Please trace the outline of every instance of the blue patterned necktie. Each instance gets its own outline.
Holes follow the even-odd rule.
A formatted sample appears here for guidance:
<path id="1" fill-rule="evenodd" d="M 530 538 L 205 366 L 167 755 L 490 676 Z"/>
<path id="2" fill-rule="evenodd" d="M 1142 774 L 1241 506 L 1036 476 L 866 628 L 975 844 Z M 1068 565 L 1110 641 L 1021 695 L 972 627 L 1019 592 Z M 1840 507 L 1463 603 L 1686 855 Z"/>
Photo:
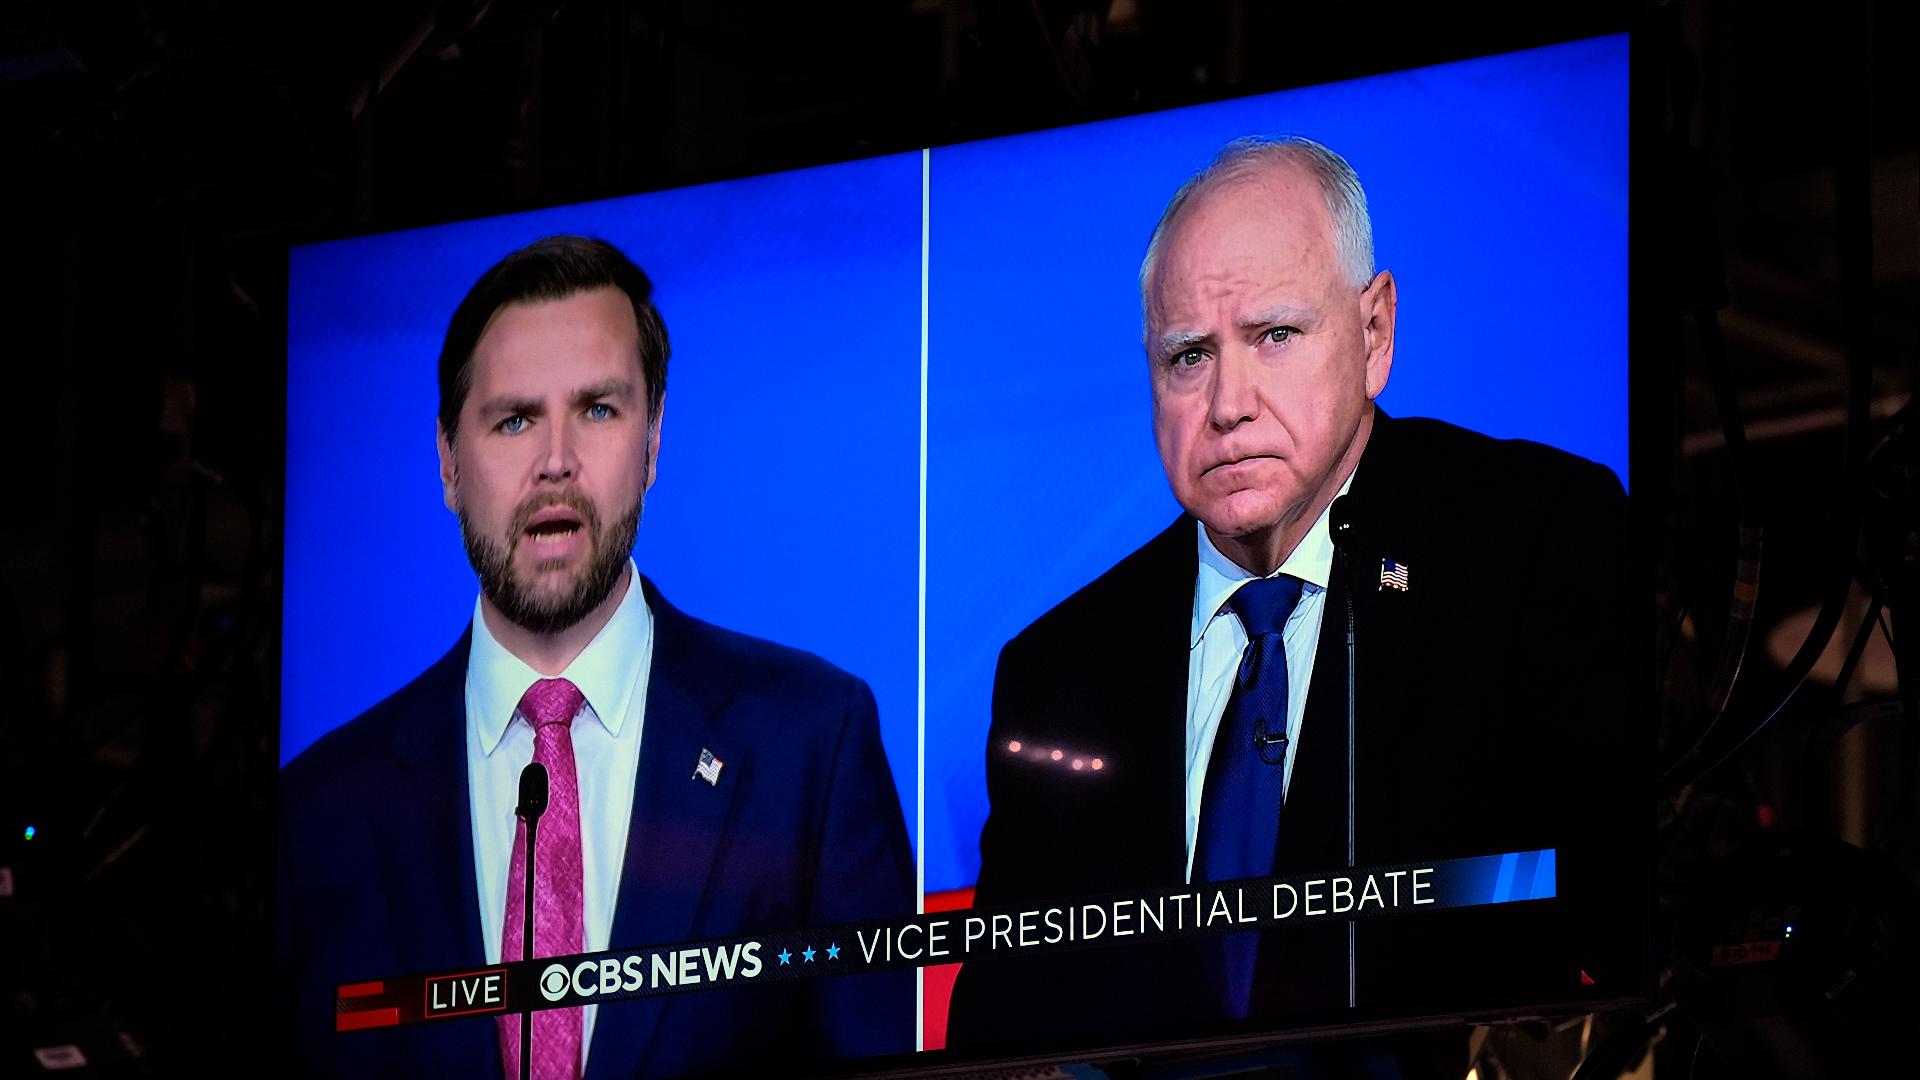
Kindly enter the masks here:
<path id="1" fill-rule="evenodd" d="M 1272 873 L 1283 793 L 1284 766 L 1287 752 L 1288 678 L 1282 631 L 1302 592 L 1302 580 L 1285 575 L 1247 582 L 1227 601 L 1246 629 L 1249 643 L 1214 741 L 1204 785 L 1196 840 L 1193 880 L 1201 882 L 1264 876 Z M 1231 1016 L 1246 1016 L 1259 935 L 1251 932 L 1228 935 L 1220 940 L 1225 951 L 1225 1002 Z"/>

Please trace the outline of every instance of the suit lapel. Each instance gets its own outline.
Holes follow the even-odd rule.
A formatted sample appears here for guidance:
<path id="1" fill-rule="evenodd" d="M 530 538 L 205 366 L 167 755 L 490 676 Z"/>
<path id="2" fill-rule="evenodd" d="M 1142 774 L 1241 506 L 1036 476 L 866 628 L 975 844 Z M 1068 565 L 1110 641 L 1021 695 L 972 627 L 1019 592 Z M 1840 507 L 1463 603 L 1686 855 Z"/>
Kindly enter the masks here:
<path id="1" fill-rule="evenodd" d="M 1187 852 L 1186 819 L 1186 714 L 1190 626 L 1198 561 L 1198 525 L 1185 513 L 1142 550 L 1141 582 L 1127 591 L 1140 606 L 1133 616 L 1116 622 L 1135 647 L 1119 653 L 1127 657 L 1116 684 L 1129 687 L 1122 700 L 1130 699 L 1145 721 L 1136 727 L 1133 761 L 1145 767 L 1128 774 L 1139 778 L 1135 793 L 1124 800 L 1138 815 L 1128 834 L 1140 839 L 1136 849 L 1146 864 L 1138 878 L 1173 885 L 1184 884 Z"/>
<path id="2" fill-rule="evenodd" d="M 1346 703 L 1346 601 L 1350 590 L 1336 558 L 1321 618 L 1321 626 L 1293 774 L 1281 813 L 1280 836 L 1275 865 L 1276 872 L 1324 870 L 1346 865 L 1347 740 Z"/>
<path id="3" fill-rule="evenodd" d="M 740 774 L 753 766 L 746 745 L 731 738 L 716 718 L 732 695 L 723 673 L 711 671 L 714 650 L 700 648 L 698 625 L 665 602 L 651 582 L 641 578 L 653 620 L 653 651 L 648 675 L 641 751 L 610 944 L 624 949 L 669 943 L 691 938 Z M 596 1023 L 588 1070 L 595 1076 L 632 1076 L 639 1070 L 665 1004 L 665 999 L 621 1004 L 617 1015 L 602 1014 Z M 722 762 L 713 784 L 694 775 L 704 749 Z"/>
<path id="4" fill-rule="evenodd" d="M 1352 597 L 1355 631 L 1354 744 L 1351 762 L 1357 855 L 1366 862 L 1368 825 L 1398 801 L 1393 792 L 1380 790 L 1389 775 L 1405 679 L 1399 659 L 1412 609 L 1412 593 L 1380 588 L 1381 557 L 1409 562 L 1418 574 L 1418 540 L 1408 532 L 1412 526 L 1393 514 L 1405 502 L 1400 491 L 1402 465 L 1392 420 L 1376 409 L 1375 424 L 1347 497 L 1365 509 L 1366 531 L 1344 560 L 1336 557 L 1323 612 L 1299 753 L 1281 824 L 1282 837 L 1275 868 L 1284 871 L 1326 870 L 1347 866 L 1349 763 L 1347 701 L 1347 603 Z"/>
<path id="5" fill-rule="evenodd" d="M 1358 815 L 1356 845 L 1361 864 L 1381 861 L 1383 839 L 1391 849 L 1402 830 L 1393 824 L 1400 815 L 1430 813 L 1402 781 L 1400 758 L 1409 752 L 1418 753 L 1425 744 L 1406 739 L 1406 725 L 1414 721 L 1407 705 L 1410 688 L 1419 676 L 1415 657 L 1406 650 L 1407 629 L 1418 601 L 1411 594 L 1379 586 L 1380 556 L 1356 565 L 1356 690 L 1355 801 Z M 1410 586 L 1424 562 L 1411 552 L 1389 549 L 1389 556 L 1410 565 Z M 1411 763 L 1417 773 L 1432 774 L 1423 762 Z"/>
<path id="6" fill-rule="evenodd" d="M 1415 509 L 1420 492 L 1407 490 L 1406 464 L 1394 423 L 1383 413 L 1379 413 L 1352 490 L 1373 519 L 1371 542 L 1354 556 L 1350 577 L 1355 599 L 1356 651 L 1356 744 L 1354 753 L 1357 848 L 1361 864 L 1379 860 L 1380 841 L 1400 832 L 1390 824 L 1397 813 L 1422 813 L 1419 807 L 1407 806 L 1395 761 L 1403 748 L 1414 745 L 1403 737 L 1402 725 L 1408 722 L 1408 693 L 1420 667 L 1408 649 L 1410 625 L 1425 594 L 1417 586 L 1437 569 L 1425 560 L 1428 549 L 1420 533 L 1423 516 Z M 1388 557 L 1408 570 L 1408 590 L 1382 586 L 1383 562 Z"/>
<path id="7" fill-rule="evenodd" d="M 471 638 L 470 628 L 453 649 L 427 671 L 418 689 L 423 699 L 395 729 L 390 746 L 411 781 L 393 794 L 398 809 L 384 825 L 380 843 L 385 891 L 393 907 L 392 925 L 399 972 L 367 973 L 371 976 L 483 965 L 485 952 L 478 908 L 465 737 L 465 676 Z M 460 1062 L 440 1061 L 459 1070 L 498 1067 L 494 1025 L 481 1023 L 448 1024 L 436 1034 L 434 1054 L 456 1053 Z"/>
<path id="8" fill-rule="evenodd" d="M 401 934 L 401 955 L 412 971 L 484 962 L 475 873 L 465 735 L 464 676 L 471 638 L 470 630 L 449 653 L 428 670 L 421 691 L 426 701 L 395 729 L 391 748 L 415 782 L 393 796 L 409 807 L 386 822 L 386 869 Z"/>

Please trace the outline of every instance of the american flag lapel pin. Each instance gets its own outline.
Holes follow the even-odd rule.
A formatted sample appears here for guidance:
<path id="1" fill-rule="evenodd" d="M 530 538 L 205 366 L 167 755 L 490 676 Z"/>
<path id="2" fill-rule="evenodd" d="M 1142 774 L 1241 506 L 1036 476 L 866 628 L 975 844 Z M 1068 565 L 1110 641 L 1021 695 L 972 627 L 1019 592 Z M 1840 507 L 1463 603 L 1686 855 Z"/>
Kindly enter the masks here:
<path id="1" fill-rule="evenodd" d="M 1380 571 L 1379 586 L 1381 590 L 1392 588 L 1404 592 L 1410 591 L 1407 565 L 1391 559 L 1383 558 Z"/>
<path id="2" fill-rule="evenodd" d="M 692 777 L 705 780 L 710 786 L 717 786 L 719 775 L 724 763 L 721 759 L 717 758 L 710 750 L 703 748 Z"/>

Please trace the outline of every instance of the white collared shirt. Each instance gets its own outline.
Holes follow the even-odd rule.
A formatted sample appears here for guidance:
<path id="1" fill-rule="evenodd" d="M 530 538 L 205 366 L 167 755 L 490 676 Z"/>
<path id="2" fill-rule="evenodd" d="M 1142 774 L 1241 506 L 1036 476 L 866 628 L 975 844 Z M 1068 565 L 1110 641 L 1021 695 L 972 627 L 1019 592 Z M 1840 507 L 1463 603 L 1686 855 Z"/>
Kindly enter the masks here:
<path id="1" fill-rule="evenodd" d="M 1187 879 L 1191 877 L 1204 786 L 1214 741 L 1250 638 L 1227 602 L 1237 589 L 1255 577 L 1219 552 L 1201 524 L 1196 523 L 1199 552 L 1191 625 L 1187 699 L 1186 800 Z M 1330 503 L 1270 577 L 1288 575 L 1304 581 L 1300 598 L 1282 630 L 1288 677 L 1287 728 L 1288 750 L 1283 768 L 1283 803 L 1293 773 L 1309 684 L 1316 656 L 1334 550 L 1329 528 Z M 1345 495 L 1353 482 L 1350 472 L 1337 494 Z"/>
<path id="2" fill-rule="evenodd" d="M 653 621 L 634 565 L 628 560 L 626 592 L 609 621 L 561 674 L 580 690 L 586 701 L 570 727 L 579 787 L 583 863 L 584 951 L 597 952 L 608 948 L 631 817 L 653 643 Z M 474 850 L 481 923 L 487 963 L 500 963 L 508 881 L 513 855 L 520 773 L 533 758 L 533 729 L 517 709 L 522 695 L 543 676 L 514 655 L 491 634 L 477 599 L 465 688 L 467 747 Z M 598 1006 L 584 1006 L 581 1068 L 584 1073 Z"/>

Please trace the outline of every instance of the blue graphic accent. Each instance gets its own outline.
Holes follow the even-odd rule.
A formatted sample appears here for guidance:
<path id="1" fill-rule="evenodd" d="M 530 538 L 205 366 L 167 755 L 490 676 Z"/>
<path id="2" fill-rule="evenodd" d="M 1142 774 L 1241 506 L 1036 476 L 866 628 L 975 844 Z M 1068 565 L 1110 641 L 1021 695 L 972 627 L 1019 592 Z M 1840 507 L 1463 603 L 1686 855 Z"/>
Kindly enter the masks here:
<path id="1" fill-rule="evenodd" d="M 1556 894 L 1557 880 L 1556 853 L 1552 848 L 1538 853 L 1537 859 L 1527 898 L 1536 899 L 1552 897 Z"/>
<path id="2" fill-rule="evenodd" d="M 1556 897 L 1555 865 L 1557 853 L 1552 849 L 1519 852 L 1448 861 L 1435 865 L 1431 883 L 1431 898 L 1437 907 L 1446 908 L 1546 899 Z"/>
<path id="3" fill-rule="evenodd" d="M 813 962 L 816 951 L 809 945 L 802 954 L 804 962 Z"/>
<path id="4" fill-rule="evenodd" d="M 1496 903 L 1505 902 L 1510 898 L 1513 881 L 1519 856 L 1515 852 L 1501 855 L 1491 901 Z"/>
<path id="5" fill-rule="evenodd" d="M 777 955 L 780 964 L 785 966 L 790 964 L 791 952 L 784 948 Z"/>
<path id="6" fill-rule="evenodd" d="M 840 948 L 835 944 L 831 944 L 827 951 L 828 960 L 833 960 L 838 959 Z"/>

